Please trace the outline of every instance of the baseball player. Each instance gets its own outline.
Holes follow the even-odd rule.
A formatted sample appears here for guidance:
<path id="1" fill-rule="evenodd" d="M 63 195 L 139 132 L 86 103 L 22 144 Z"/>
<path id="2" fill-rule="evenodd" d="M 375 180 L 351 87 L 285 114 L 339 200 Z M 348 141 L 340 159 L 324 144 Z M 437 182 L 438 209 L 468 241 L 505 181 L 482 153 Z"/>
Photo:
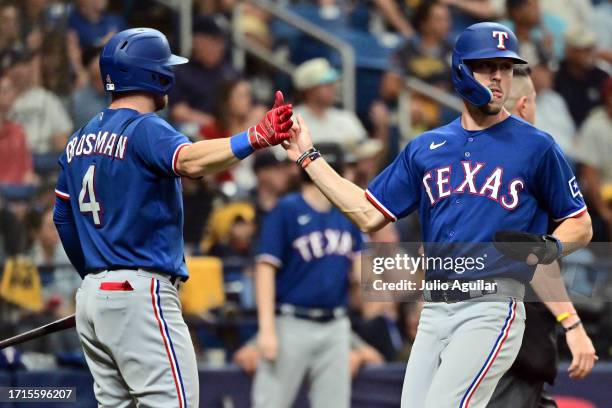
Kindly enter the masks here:
<path id="1" fill-rule="evenodd" d="M 105 88 L 112 96 L 111 104 L 73 134 L 59 160 L 61 171 L 57 182 L 54 220 L 67 253 L 84 280 L 76 296 L 76 326 L 94 382 L 95 395 L 100 407 L 198 407 L 199 384 L 194 349 L 182 316 L 177 291 L 178 283 L 188 277 L 183 254 L 183 214 L 180 176 L 197 177 L 227 168 L 256 150 L 277 144 L 288 137 L 292 107 L 283 103 L 282 94 L 278 91 L 275 105 L 260 123 L 244 132 L 228 138 L 192 143 L 154 113 L 167 105 L 167 95 L 176 80 L 171 66 L 184 63 L 188 60 L 172 54 L 165 36 L 156 29 L 136 28 L 116 33 L 105 46 L 100 57 L 100 67 Z"/>
<path id="2" fill-rule="evenodd" d="M 553 408 L 557 407 L 553 398 L 544 392 L 544 382 L 553 383 L 557 372 L 557 352 L 555 324 L 560 323 L 564 329 L 568 346 L 573 357 L 572 363 L 568 370 L 571 378 L 584 378 L 589 374 L 597 358 L 592 342 L 581 324 L 576 324 L 580 319 L 565 289 L 558 263 L 554 262 L 549 265 L 539 265 L 530 284 L 526 289 L 526 298 L 533 300 L 525 302 L 526 324 L 522 344 L 517 357 L 512 366 L 500 380 L 487 407 L 492 408 L 518 407 L 525 408 Z M 504 106 L 508 111 L 530 123 L 535 123 L 536 105 L 536 93 L 527 68 L 520 66 L 514 67 L 512 88 Z M 560 296 L 551 298 L 549 288 L 556 287 Z M 539 293 L 543 303 L 532 301 L 536 298 Z"/>
<path id="3" fill-rule="evenodd" d="M 403 408 L 485 407 L 499 379 L 512 364 L 520 347 L 524 328 L 525 312 L 522 301 L 525 283 L 531 280 L 536 263 L 549 263 L 587 244 L 592 234 L 590 218 L 570 167 L 552 138 L 521 119 L 510 115 L 503 107 L 511 87 L 514 64 L 526 63 L 517 54 L 518 42 L 511 30 L 501 24 L 486 22 L 469 26 L 458 38 L 453 51 L 452 78 L 456 90 L 465 101 L 461 117 L 444 126 L 424 133 L 410 142 L 393 162 L 373 180 L 365 191 L 339 176 L 321 157 L 312 145 L 305 122 L 299 117 L 290 143 L 283 143 L 290 157 L 305 169 L 316 185 L 338 208 L 365 232 L 375 230 L 418 209 L 425 243 L 471 243 L 512 240 L 526 241 L 528 250 L 520 262 L 515 260 L 511 245 L 490 253 L 485 268 L 458 273 L 451 269 L 426 270 L 426 283 L 447 283 L 450 288 L 458 281 L 488 281 L 490 287 L 466 291 L 437 288 L 424 290 L 425 303 L 405 375 L 401 404 Z M 548 216 L 560 222 L 552 235 L 545 235 Z"/>
<path id="4" fill-rule="evenodd" d="M 348 408 L 350 404 L 350 380 L 349 365 L 350 323 L 346 315 L 349 285 L 356 253 L 361 250 L 362 239 L 360 230 L 338 211 L 312 183 L 305 174 L 301 192 L 289 194 L 282 199 L 263 221 L 255 271 L 259 326 L 258 343 L 261 355 L 254 382 L 252 400 L 254 408 L 286 408 L 291 406 L 304 378 L 308 378 L 310 405 L 315 408 L 329 407 Z M 341 171 L 341 148 L 337 145 L 326 148 L 326 155 L 337 171 Z"/>

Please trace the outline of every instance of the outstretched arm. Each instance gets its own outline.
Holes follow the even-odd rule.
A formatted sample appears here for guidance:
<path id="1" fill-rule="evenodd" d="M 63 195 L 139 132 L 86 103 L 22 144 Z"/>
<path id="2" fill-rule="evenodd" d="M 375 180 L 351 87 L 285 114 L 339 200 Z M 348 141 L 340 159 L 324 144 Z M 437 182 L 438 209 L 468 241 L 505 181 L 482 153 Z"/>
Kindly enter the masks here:
<path id="1" fill-rule="evenodd" d="M 289 131 L 292 125 L 292 106 L 284 103 L 282 93 L 277 90 L 275 103 L 272 109 L 268 111 L 262 121 L 243 132 L 229 138 L 200 141 L 180 149 L 177 155 L 175 168 L 179 174 L 191 177 L 198 177 L 220 171 L 229 168 L 256 150 L 279 144 L 289 138 Z"/>
<path id="2" fill-rule="evenodd" d="M 364 190 L 341 176 L 321 157 L 309 163 L 305 170 L 315 184 L 328 199 L 344 214 L 364 232 L 376 231 L 386 225 L 389 221 L 367 198 Z M 291 140 L 283 144 L 291 160 L 297 161 L 299 157 L 313 147 L 308 127 L 302 117 L 298 114 L 297 123 L 291 128 Z"/>

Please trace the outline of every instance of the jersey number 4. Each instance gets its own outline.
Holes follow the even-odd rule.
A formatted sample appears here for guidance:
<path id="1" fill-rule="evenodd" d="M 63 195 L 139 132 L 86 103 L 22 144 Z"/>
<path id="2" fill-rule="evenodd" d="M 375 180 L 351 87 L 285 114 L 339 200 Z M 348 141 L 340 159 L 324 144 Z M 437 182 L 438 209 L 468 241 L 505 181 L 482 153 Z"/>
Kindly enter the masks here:
<path id="1" fill-rule="evenodd" d="M 101 209 L 101 204 L 96 200 L 94 180 L 95 176 L 95 164 L 89 165 L 89 167 L 82 180 L 82 188 L 79 194 L 78 202 L 79 204 L 79 209 L 81 213 L 92 213 L 93 221 L 96 226 L 101 226 L 101 219 L 100 215 Z M 87 197 L 89 201 L 84 201 Z"/>

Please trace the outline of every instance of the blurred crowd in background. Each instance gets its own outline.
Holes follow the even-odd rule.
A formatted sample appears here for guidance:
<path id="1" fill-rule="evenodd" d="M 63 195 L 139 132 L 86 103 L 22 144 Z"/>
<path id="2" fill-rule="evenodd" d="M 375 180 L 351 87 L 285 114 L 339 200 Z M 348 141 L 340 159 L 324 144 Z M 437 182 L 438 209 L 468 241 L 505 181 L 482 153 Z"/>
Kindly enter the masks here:
<path id="1" fill-rule="evenodd" d="M 345 176 L 364 187 L 413 136 L 454 119 L 459 113 L 405 87 L 406 78 L 416 78 L 451 94 L 450 55 L 454 38 L 467 26 L 478 21 L 498 20 L 512 27 L 520 41 L 520 55 L 530 62 L 537 101 L 536 125 L 552 135 L 575 166 L 594 223 L 595 241 L 610 242 L 612 231 L 612 2 L 603 0 L 351 0 L 277 0 L 279 4 L 356 47 L 356 111 L 344 110 L 338 103 L 342 72 L 337 53 L 275 18 L 252 3 L 242 2 L 240 15 L 233 13 L 237 0 L 194 0 L 191 62 L 176 69 L 177 84 L 169 97 L 169 107 L 160 113 L 193 140 L 229 137 L 256 123 L 271 105 L 274 89 L 281 89 L 308 123 L 315 143 L 338 143 L 344 152 Z M 128 27 L 151 26 L 165 33 L 178 51 L 179 35 L 177 12 L 154 0 L 34 0 L 0 1 L 0 6 L 0 267 L 0 332 L 3 338 L 74 312 L 74 293 L 81 280 L 69 264 L 52 221 L 57 160 L 70 135 L 108 105 L 98 66 L 98 55 L 111 35 Z M 249 341 L 256 331 L 252 277 L 253 258 L 260 222 L 284 194 L 299 188 L 300 176 L 294 163 L 287 163 L 281 147 L 249 157 L 234 169 L 200 180 L 183 179 L 186 255 L 220 258 L 224 302 L 205 314 L 188 316 L 199 358 L 206 361 L 239 362 L 248 372 L 255 369 L 256 351 Z M 420 312 L 420 303 L 361 302 L 357 281 L 350 305 L 356 346 L 363 351 L 352 356 L 352 363 L 407 360 Z M 18 362 L 29 368 L 45 368 L 59 364 L 80 364 L 78 339 L 72 330 L 20 346 Z M 291 76 L 249 55 L 241 70 L 232 63 L 232 28 L 237 26 L 245 37 L 298 66 Z M 604 302 L 602 306 L 580 310 L 601 359 L 612 357 L 612 307 Z M 419 240 L 418 219 L 410 217 L 368 238 L 376 242 L 414 242 Z M 399 131 L 398 123 L 403 116 L 410 117 L 408 134 Z M 401 92 L 411 98 L 408 111 L 397 101 Z M 6 354 L 0 356 L 0 367 L 18 360 Z"/>

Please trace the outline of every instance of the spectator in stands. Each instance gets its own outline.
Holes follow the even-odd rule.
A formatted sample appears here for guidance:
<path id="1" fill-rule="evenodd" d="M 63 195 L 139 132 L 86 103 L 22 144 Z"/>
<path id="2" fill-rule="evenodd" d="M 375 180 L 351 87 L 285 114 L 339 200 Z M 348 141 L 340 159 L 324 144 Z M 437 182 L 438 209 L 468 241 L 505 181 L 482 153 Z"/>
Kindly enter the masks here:
<path id="1" fill-rule="evenodd" d="M 484 21 L 490 21 L 498 19 L 503 14 L 503 6 L 494 0 L 441 0 L 446 4 L 451 7 L 452 19 L 453 37 L 458 36 L 464 29 L 473 24 Z"/>
<path id="2" fill-rule="evenodd" d="M 64 149 L 69 133 L 73 130 L 72 123 L 66 111 L 59 98 L 51 92 L 37 85 L 33 81 L 38 75 L 35 71 L 32 54 L 22 53 L 9 71 L 9 73 L 17 90 L 17 96 L 10 114 L 11 119 L 19 123 L 25 128 L 30 150 L 35 154 L 55 153 Z"/>
<path id="3" fill-rule="evenodd" d="M 367 139 L 354 148 L 348 153 L 346 158 L 347 164 L 345 171 L 344 177 L 361 187 L 366 188 L 369 182 L 379 171 L 381 167 L 381 160 L 386 152 L 385 146 L 383 141 L 375 139 Z"/>
<path id="4" fill-rule="evenodd" d="M 535 90 L 537 107 L 535 123 L 538 128 L 552 135 L 566 155 L 573 158 L 575 153 L 574 148 L 576 133 L 576 128 L 566 102 L 560 94 L 553 89 L 554 74 L 548 65 L 544 65 L 534 66 L 531 76 Z M 525 82 L 524 86 L 530 86 L 530 81 L 518 79 L 518 82 Z M 511 94 L 520 95 L 520 94 L 511 89 Z"/>
<path id="5" fill-rule="evenodd" d="M 16 50 L 20 50 L 24 47 L 19 36 L 20 29 L 19 20 L 19 13 L 15 4 L 5 3 L 0 6 L 0 55 L 2 55 L 9 51 Z"/>
<path id="6" fill-rule="evenodd" d="M 212 14 L 217 13 L 230 15 L 235 4 L 235 0 L 226 0 L 222 1 L 216 0 L 194 0 L 193 3 L 194 7 L 194 11 L 199 14 Z"/>
<path id="7" fill-rule="evenodd" d="M 393 0 L 374 0 L 374 4 L 376 8 L 384 18 L 387 24 L 396 32 L 400 34 L 404 37 L 409 38 L 413 36 L 415 32 L 413 27 L 408 18 L 412 13 L 411 2 L 397 2 Z"/>
<path id="8" fill-rule="evenodd" d="M 433 1 L 421 2 L 413 14 L 413 23 L 417 34 L 406 41 L 392 57 L 391 70 L 384 75 L 381 88 L 381 96 L 386 100 L 395 100 L 403 86 L 404 77 L 412 76 L 448 90 L 452 89 L 450 81 L 451 75 L 450 59 L 453 47 L 449 40 L 450 28 L 450 15 L 448 6 L 441 1 Z"/>
<path id="9" fill-rule="evenodd" d="M 24 39 L 28 49 L 33 52 L 40 50 L 45 34 L 54 27 L 53 21 L 51 21 L 48 0 L 26 0 L 22 2 L 21 13 L 21 29 L 20 34 L 22 39 Z"/>
<path id="10" fill-rule="evenodd" d="M 108 0 L 76 0 L 75 5 L 68 18 L 68 25 L 67 42 L 70 61 L 74 70 L 77 75 L 77 83 L 80 84 L 86 80 L 86 74 L 83 65 L 81 64 L 82 58 L 81 54 L 84 49 L 91 47 L 101 47 L 117 32 L 127 28 L 126 23 L 122 17 L 106 11 L 108 4 Z"/>
<path id="11" fill-rule="evenodd" d="M 402 89 L 410 94 L 410 112 L 399 112 L 398 115 L 409 115 L 413 133 L 423 131 L 435 126 L 439 123 L 441 113 L 439 105 L 423 94 L 407 91 L 403 81 L 409 76 L 417 78 L 448 91 L 452 90 L 450 70 L 450 62 L 452 50 L 452 45 L 449 41 L 450 27 L 451 22 L 448 6 L 441 0 L 422 2 L 415 10 L 413 17 L 413 23 L 417 31 L 416 35 L 408 40 L 393 56 L 391 62 L 391 70 L 384 75 L 381 84 L 380 95 L 388 104 L 395 105 Z"/>
<path id="12" fill-rule="evenodd" d="M 276 157 L 273 151 L 267 151 L 255 155 L 253 167 L 257 182 L 251 193 L 252 200 L 255 204 L 257 226 L 261 220 L 270 210 L 276 206 L 277 200 L 288 191 L 292 175 L 296 174 L 295 170 L 296 166 L 291 163 L 286 163 Z"/>
<path id="13" fill-rule="evenodd" d="M 266 108 L 261 105 L 254 105 L 251 86 L 246 79 L 239 77 L 221 81 L 217 89 L 216 105 L 214 109 L 214 121 L 201 127 L 200 134 L 205 139 L 227 138 L 239 132 L 260 120 L 266 112 Z M 251 190 L 255 185 L 255 177 L 251 169 L 253 159 L 249 157 L 241 162 L 237 167 L 215 175 L 216 181 L 234 181 L 240 190 Z"/>
<path id="14" fill-rule="evenodd" d="M 186 178 L 182 178 L 184 217 L 183 237 L 185 242 L 185 254 L 189 256 L 201 253 L 199 249 L 202 233 L 208 221 L 214 202 L 218 199 L 219 195 L 215 183 L 211 183 L 207 178 L 197 180 Z"/>
<path id="15" fill-rule="evenodd" d="M 561 34 L 565 34 L 568 30 L 583 27 L 588 27 L 591 23 L 593 15 L 593 9 L 592 0 L 538 0 L 543 11 L 556 19 L 561 29 Z"/>
<path id="16" fill-rule="evenodd" d="M 26 235 L 25 228 L 22 222 L 9 209 L 1 195 L 0 196 L 0 266 L 3 266 L 7 258 L 23 253 L 25 247 Z M 0 304 L 2 301 L 0 298 Z"/>
<path id="17" fill-rule="evenodd" d="M 386 362 L 395 361 L 403 347 L 403 341 L 400 328 L 398 324 L 397 304 L 390 302 L 363 302 L 361 309 L 361 316 L 357 319 L 352 319 L 352 325 L 356 333 L 366 342 L 371 345 L 384 356 Z"/>
<path id="18" fill-rule="evenodd" d="M 247 80 L 242 78 L 232 78 L 222 81 L 218 86 L 215 100 L 218 101 L 214 109 L 214 121 L 207 125 L 201 127 L 201 134 L 204 139 L 208 139 L 225 138 L 237 133 L 242 129 L 259 120 L 265 112 L 264 106 L 254 104 L 251 90 L 251 86 Z"/>
<path id="19" fill-rule="evenodd" d="M 222 81 L 235 77 L 236 73 L 229 63 L 225 59 L 226 55 L 227 29 L 212 16 L 200 16 L 195 19 L 193 26 L 192 54 L 189 63 L 182 65 L 176 69 L 176 84 L 169 96 L 171 119 L 181 124 L 194 123 L 199 127 L 211 124 L 214 120 L 213 114 L 217 101 L 215 97 L 217 87 Z"/>
<path id="20" fill-rule="evenodd" d="M 294 113 L 299 114 L 308 122 L 314 136 L 313 143 L 328 142 L 340 144 L 346 153 L 349 150 L 367 137 L 367 132 L 356 115 L 352 112 L 334 107 L 337 91 L 337 83 L 340 77 L 338 71 L 333 68 L 325 58 L 317 58 L 305 62 L 298 67 L 294 73 L 293 78 L 294 86 L 301 94 L 303 103 L 294 107 Z"/>
<path id="21" fill-rule="evenodd" d="M 223 268 L 225 274 L 239 275 L 246 271 L 247 267 L 251 265 L 253 254 L 252 242 L 256 231 L 255 218 L 255 210 L 252 204 L 243 202 L 236 202 L 224 206 L 213 212 L 206 229 L 207 233 L 202 243 L 202 251 L 208 255 L 219 257 L 223 259 Z"/>
<path id="22" fill-rule="evenodd" d="M 44 288 L 44 296 L 47 301 L 52 301 L 59 311 L 62 316 L 68 315 L 74 311 L 73 302 L 76 291 L 80 286 L 82 282 L 81 278 L 72 266 L 61 244 L 57 231 L 53 222 L 53 208 L 47 208 L 37 219 L 35 223 L 35 240 L 30 251 L 30 255 L 35 265 L 38 267 L 41 274 L 46 274 L 51 278 L 46 280 L 46 284 Z"/>
<path id="23" fill-rule="evenodd" d="M 540 6 L 546 18 L 546 26 L 553 38 L 555 54 L 559 59 L 565 55 L 564 48 L 565 43 L 564 39 L 569 30 L 574 30 L 581 27 L 589 27 L 593 16 L 593 7 L 592 0 L 539 0 Z"/>
<path id="24" fill-rule="evenodd" d="M 612 204 L 604 200 L 602 193 L 604 187 L 612 188 L 612 78 L 608 78 L 603 87 L 602 92 L 604 105 L 593 110 L 581 127 L 578 146 L 576 154 L 578 160 L 583 164 L 582 175 L 590 208 L 594 209 L 605 224 L 603 231 L 599 230 L 594 221 L 594 238 L 600 238 L 596 241 L 612 241 Z"/>
<path id="25" fill-rule="evenodd" d="M 103 110 L 107 105 L 107 100 L 100 72 L 99 63 L 99 57 L 101 50 L 98 46 L 84 50 L 82 63 L 87 72 L 87 81 L 84 86 L 73 91 L 71 98 L 72 114 L 73 121 L 76 127 L 80 127 L 87 123 L 91 118 Z"/>
<path id="26" fill-rule="evenodd" d="M 606 61 L 610 64 L 612 64 L 612 24 L 609 23 L 612 21 L 612 0 L 605 0 L 596 6 L 593 15 L 592 28 L 596 34 L 597 42 L 596 46 L 598 53 L 598 57 Z"/>
<path id="27" fill-rule="evenodd" d="M 542 29 L 542 19 L 541 12 L 538 0 L 507 0 L 506 3 L 507 12 L 512 24 L 510 25 L 519 40 L 519 49 L 520 55 L 532 65 L 540 65 L 547 64 L 553 57 L 553 41 L 550 34 L 543 36 L 537 36 L 538 32 L 546 31 Z"/>
<path id="28" fill-rule="evenodd" d="M 576 126 L 580 127 L 588 114 L 593 108 L 601 103 L 600 88 L 609 75 L 595 65 L 595 37 L 593 33 L 584 28 L 575 28 L 568 31 L 565 38 L 566 48 L 566 55 L 555 78 L 555 88 L 564 98 L 567 103 Z"/>
<path id="29" fill-rule="evenodd" d="M 40 85 L 60 97 L 63 101 L 68 100 L 74 87 L 74 81 L 70 67 L 65 38 L 65 33 L 60 30 L 46 32 L 42 42 L 42 46 L 39 51 L 37 61 L 40 65 L 37 69 L 40 73 Z"/>
<path id="30" fill-rule="evenodd" d="M 417 329 L 424 303 L 421 301 L 415 301 L 411 302 L 404 302 L 399 304 L 399 324 L 404 344 L 397 357 L 397 360 L 407 362 L 409 358 L 412 346 L 416 337 Z"/>
<path id="31" fill-rule="evenodd" d="M 12 107 L 16 94 L 11 78 L 7 75 L 0 76 L 0 184 L 18 185 L 29 184 L 34 180 L 34 175 L 32 165 L 32 158 L 28 147 L 25 133 L 22 126 L 9 120 L 8 115 Z"/>

